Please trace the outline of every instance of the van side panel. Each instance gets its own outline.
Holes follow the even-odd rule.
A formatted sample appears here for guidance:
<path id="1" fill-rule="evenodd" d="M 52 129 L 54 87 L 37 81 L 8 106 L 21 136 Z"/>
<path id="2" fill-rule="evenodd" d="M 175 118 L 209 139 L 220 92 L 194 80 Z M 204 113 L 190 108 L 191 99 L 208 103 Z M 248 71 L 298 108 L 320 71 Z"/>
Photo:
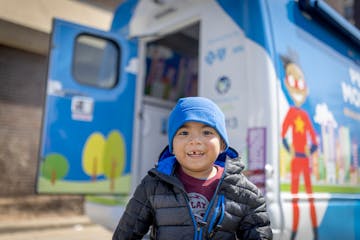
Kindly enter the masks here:
<path id="1" fill-rule="evenodd" d="M 280 130 L 279 134 L 282 142 L 279 146 L 280 150 L 279 158 L 282 196 L 284 202 L 286 230 L 289 235 L 292 233 L 303 239 L 316 233 L 319 239 L 360 239 L 360 193 L 359 180 L 360 106 L 360 88 L 359 47 L 320 19 L 301 12 L 296 1 L 279 0 L 268 4 L 273 30 L 273 36 L 277 54 L 279 85 L 279 106 Z"/>

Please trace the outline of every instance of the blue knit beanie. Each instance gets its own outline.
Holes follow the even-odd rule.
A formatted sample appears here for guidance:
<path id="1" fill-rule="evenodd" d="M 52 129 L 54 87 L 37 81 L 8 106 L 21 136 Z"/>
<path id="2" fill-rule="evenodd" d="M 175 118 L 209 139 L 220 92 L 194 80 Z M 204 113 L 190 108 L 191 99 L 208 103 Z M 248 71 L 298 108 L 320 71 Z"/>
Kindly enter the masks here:
<path id="1" fill-rule="evenodd" d="M 168 121 L 168 130 L 169 150 L 171 153 L 173 149 L 172 147 L 173 139 L 178 129 L 182 126 L 187 122 L 191 121 L 198 122 L 205 124 L 215 129 L 218 133 L 226 145 L 225 150 L 227 149 L 229 145 L 228 138 L 226 130 L 225 121 L 225 117 L 223 113 L 220 109 L 214 102 L 209 99 L 202 97 L 188 97 L 179 99 L 176 105 L 171 112 Z"/>

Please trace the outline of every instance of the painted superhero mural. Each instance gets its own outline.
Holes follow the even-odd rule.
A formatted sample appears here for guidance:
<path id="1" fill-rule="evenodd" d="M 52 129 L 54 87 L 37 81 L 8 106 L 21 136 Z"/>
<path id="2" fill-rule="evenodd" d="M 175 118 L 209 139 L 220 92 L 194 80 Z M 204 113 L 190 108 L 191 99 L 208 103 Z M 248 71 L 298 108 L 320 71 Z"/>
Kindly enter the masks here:
<path id="1" fill-rule="evenodd" d="M 294 197 L 292 198 L 293 218 L 291 239 L 295 239 L 297 233 L 299 222 L 299 212 L 298 198 L 295 194 L 299 193 L 300 176 L 303 176 L 304 180 L 305 188 L 307 194 L 312 194 L 313 190 L 312 191 L 310 156 L 317 151 L 318 145 L 316 137 L 316 133 L 307 112 L 301 109 L 302 104 L 304 103 L 308 95 L 308 90 L 305 78 L 303 72 L 297 64 L 290 62 L 285 65 L 285 85 L 288 92 L 293 101 L 294 105 L 290 107 L 282 124 L 282 129 L 281 134 L 283 145 L 288 153 L 291 155 L 291 162 L 290 166 L 291 172 L 291 177 L 290 190 Z M 314 239 L 317 239 L 317 219 L 314 202 L 314 200 L 310 195 L 309 199 L 311 220 L 313 229 Z M 291 145 L 286 136 L 288 131 L 291 131 Z"/>

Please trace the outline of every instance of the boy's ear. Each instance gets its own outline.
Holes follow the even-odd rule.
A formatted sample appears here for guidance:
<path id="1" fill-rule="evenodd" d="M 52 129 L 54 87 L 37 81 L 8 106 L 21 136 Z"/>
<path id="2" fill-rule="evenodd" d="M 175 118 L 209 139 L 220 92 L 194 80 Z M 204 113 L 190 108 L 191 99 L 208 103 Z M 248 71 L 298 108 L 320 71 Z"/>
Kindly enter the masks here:
<path id="1" fill-rule="evenodd" d="M 226 145 L 223 139 L 221 139 L 221 151 L 224 151 L 226 147 Z"/>

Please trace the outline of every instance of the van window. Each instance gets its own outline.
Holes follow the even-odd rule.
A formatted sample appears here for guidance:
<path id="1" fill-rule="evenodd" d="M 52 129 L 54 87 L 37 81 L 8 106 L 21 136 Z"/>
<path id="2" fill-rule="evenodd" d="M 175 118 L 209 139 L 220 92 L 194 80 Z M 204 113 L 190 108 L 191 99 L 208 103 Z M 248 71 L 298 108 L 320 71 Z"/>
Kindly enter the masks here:
<path id="1" fill-rule="evenodd" d="M 196 23 L 177 31 L 147 43 L 146 50 L 146 67 L 145 86 L 144 93 L 151 98 L 175 102 L 178 98 L 190 96 L 196 96 L 198 91 L 198 68 L 199 46 L 200 23 Z"/>
<path id="2" fill-rule="evenodd" d="M 120 49 L 114 41 L 89 35 L 80 35 L 76 38 L 73 65 L 73 75 L 76 81 L 82 84 L 100 88 L 113 88 L 117 83 L 119 64 Z"/>

